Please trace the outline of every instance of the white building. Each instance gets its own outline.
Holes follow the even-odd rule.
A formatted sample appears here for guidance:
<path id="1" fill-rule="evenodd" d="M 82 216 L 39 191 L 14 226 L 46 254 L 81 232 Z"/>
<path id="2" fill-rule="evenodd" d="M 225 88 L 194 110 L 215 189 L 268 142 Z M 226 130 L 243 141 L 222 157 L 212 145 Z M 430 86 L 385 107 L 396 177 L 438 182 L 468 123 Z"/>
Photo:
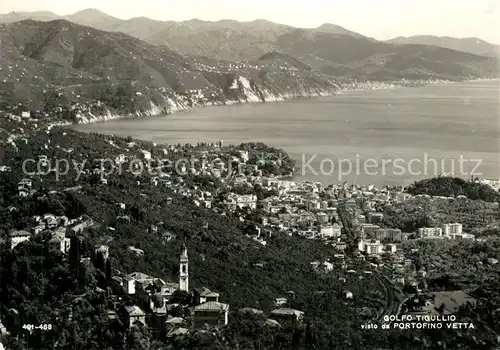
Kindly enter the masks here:
<path id="1" fill-rule="evenodd" d="M 419 228 L 418 230 L 418 234 L 420 238 L 427 238 L 442 237 L 443 235 L 443 231 L 441 228 L 435 227 L 427 228 L 429 227 L 425 227 L 423 228 Z"/>
<path id="2" fill-rule="evenodd" d="M 248 162 L 249 158 L 249 153 L 250 152 L 241 150 L 239 151 L 240 157 L 244 163 Z"/>
<path id="3" fill-rule="evenodd" d="M 327 214 L 323 212 L 319 212 L 317 215 L 317 219 L 320 224 L 324 224 L 328 223 L 328 220 L 329 218 Z"/>
<path id="4" fill-rule="evenodd" d="M 333 226 L 329 225 L 322 225 L 324 226 L 320 226 L 318 230 L 319 230 L 319 235 L 323 237 L 333 237 Z"/>
<path id="5" fill-rule="evenodd" d="M 275 301 L 275 305 L 277 306 L 281 306 L 286 304 L 287 302 L 287 298 L 279 297 L 281 298 L 276 298 Z"/>
<path id="6" fill-rule="evenodd" d="M 238 196 L 233 193 L 229 195 L 225 202 L 226 204 L 230 210 L 235 210 L 237 206 L 241 209 L 245 207 L 255 210 L 257 206 L 257 196 L 255 195 L 242 195 Z"/>
<path id="7" fill-rule="evenodd" d="M 340 237 L 341 233 L 341 229 L 339 225 L 338 224 L 335 224 L 331 225 L 323 225 L 319 227 L 318 232 L 319 236 L 327 238 L 331 238 L 329 237 L 335 238 Z"/>
<path id="8" fill-rule="evenodd" d="M 443 228 L 444 230 L 444 235 L 449 236 L 458 234 L 462 234 L 463 230 L 463 225 L 459 223 L 451 223 L 449 224 L 445 224 Z"/>
<path id="9" fill-rule="evenodd" d="M 463 233 L 455 233 L 457 234 L 452 234 L 449 236 L 453 239 L 475 239 L 475 236 L 473 234 Z"/>
<path id="10" fill-rule="evenodd" d="M 335 223 L 332 225 L 333 235 L 335 237 L 340 237 L 341 235 L 341 228 L 339 224 Z"/>
<path id="11" fill-rule="evenodd" d="M 359 250 L 366 253 L 370 255 L 378 255 L 382 253 L 383 249 L 383 244 L 380 243 L 380 241 L 363 241 L 363 240 L 359 242 L 358 246 L 358 250 Z"/>
<path id="12" fill-rule="evenodd" d="M 29 240 L 32 234 L 28 232 L 23 230 L 18 231 L 14 230 L 9 233 L 9 234 L 11 241 L 11 249 L 12 249 L 16 246 L 21 243 Z"/>
<path id="13" fill-rule="evenodd" d="M 345 299 L 353 299 L 353 294 L 352 292 L 348 290 L 344 290 L 343 293 Z"/>
<path id="14" fill-rule="evenodd" d="M 368 254 L 373 255 L 377 255 L 381 254 L 383 249 L 383 245 L 378 241 L 374 242 L 372 242 L 365 244 L 365 252 Z"/>
<path id="15" fill-rule="evenodd" d="M 327 261 L 324 261 L 322 265 L 325 271 L 332 271 L 334 267 L 333 263 L 331 263 Z"/>
<path id="16" fill-rule="evenodd" d="M 310 200 L 312 201 L 308 201 L 307 205 L 307 209 L 310 211 L 320 210 L 320 202 L 315 200 Z"/>
<path id="17" fill-rule="evenodd" d="M 28 196 L 33 187 L 33 183 L 31 179 L 22 179 L 18 184 L 18 194 L 20 197 L 24 197 Z"/>

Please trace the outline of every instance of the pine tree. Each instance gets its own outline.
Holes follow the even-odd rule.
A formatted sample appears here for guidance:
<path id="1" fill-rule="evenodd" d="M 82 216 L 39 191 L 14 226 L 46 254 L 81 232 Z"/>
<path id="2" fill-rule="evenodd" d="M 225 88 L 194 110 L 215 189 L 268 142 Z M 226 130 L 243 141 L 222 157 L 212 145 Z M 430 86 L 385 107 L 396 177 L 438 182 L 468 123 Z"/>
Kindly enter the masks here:
<path id="1" fill-rule="evenodd" d="M 301 338 L 301 334 L 300 330 L 296 327 L 294 327 L 292 339 L 292 348 L 295 349 L 299 349 L 300 347 Z"/>
<path id="2" fill-rule="evenodd" d="M 74 236 L 70 238 L 70 248 L 68 253 L 69 255 L 70 265 L 72 270 L 74 271 L 78 271 L 79 263 L 80 265 L 81 256 L 80 241 L 78 237 Z"/>
<path id="3" fill-rule="evenodd" d="M 81 264 L 77 271 L 78 284 L 80 288 L 84 289 L 87 283 L 87 270 L 85 266 Z"/>
<path id="4" fill-rule="evenodd" d="M 111 282 L 112 272 L 111 263 L 109 259 L 108 259 L 105 264 L 105 271 L 106 283 L 109 285 Z"/>
<path id="5" fill-rule="evenodd" d="M 307 349 L 312 347 L 312 333 L 311 326 L 309 322 L 307 322 L 306 327 L 305 341 Z"/>

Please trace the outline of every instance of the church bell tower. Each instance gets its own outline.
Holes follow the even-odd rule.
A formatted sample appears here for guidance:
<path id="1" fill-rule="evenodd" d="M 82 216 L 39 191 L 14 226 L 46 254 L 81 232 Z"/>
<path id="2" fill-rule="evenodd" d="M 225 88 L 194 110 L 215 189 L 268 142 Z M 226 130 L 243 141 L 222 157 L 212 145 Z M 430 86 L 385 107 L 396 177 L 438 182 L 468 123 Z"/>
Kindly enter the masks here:
<path id="1" fill-rule="evenodd" d="M 180 290 L 188 292 L 189 290 L 189 285 L 188 264 L 188 258 L 187 249 L 184 243 L 182 252 L 180 256 L 180 273 L 179 288 Z"/>

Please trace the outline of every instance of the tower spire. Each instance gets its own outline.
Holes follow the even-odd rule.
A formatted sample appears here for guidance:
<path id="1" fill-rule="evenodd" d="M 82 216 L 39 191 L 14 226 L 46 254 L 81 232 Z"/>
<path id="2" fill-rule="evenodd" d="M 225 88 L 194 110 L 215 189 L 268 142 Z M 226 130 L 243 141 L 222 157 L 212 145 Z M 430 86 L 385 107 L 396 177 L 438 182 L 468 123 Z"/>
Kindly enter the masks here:
<path id="1" fill-rule="evenodd" d="M 180 267 L 179 288 L 180 290 L 188 292 L 189 290 L 189 283 L 188 254 L 186 245 L 183 243 L 182 251 L 180 257 Z"/>

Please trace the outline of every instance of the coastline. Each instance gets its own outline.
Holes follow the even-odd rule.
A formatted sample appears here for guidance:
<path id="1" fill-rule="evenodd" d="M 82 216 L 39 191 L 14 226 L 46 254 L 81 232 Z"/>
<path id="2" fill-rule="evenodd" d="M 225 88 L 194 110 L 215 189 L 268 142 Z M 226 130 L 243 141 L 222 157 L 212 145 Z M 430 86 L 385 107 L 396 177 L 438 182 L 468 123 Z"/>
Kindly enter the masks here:
<path id="1" fill-rule="evenodd" d="M 205 100 L 203 95 L 197 94 L 195 100 L 187 101 L 184 96 L 174 96 L 164 99 L 168 106 L 167 108 L 158 106 L 151 102 L 150 103 L 151 108 L 126 115 L 114 113 L 108 110 L 106 114 L 96 115 L 89 111 L 87 115 L 77 114 L 77 121 L 74 125 L 96 123 L 100 123 L 113 120 L 162 116 L 182 112 L 190 111 L 197 108 L 217 107 L 251 103 L 264 103 L 283 102 L 291 100 L 306 98 L 317 98 L 341 95 L 345 93 L 366 91 L 387 90 L 445 84 L 451 84 L 465 82 L 470 82 L 499 81 L 500 78 L 490 78 L 468 79 L 456 81 L 448 80 L 404 80 L 389 82 L 370 81 L 364 82 L 340 83 L 334 83 L 335 88 L 315 89 L 303 89 L 299 91 L 287 93 L 279 93 L 264 89 L 257 91 L 248 84 L 248 80 L 244 77 L 239 76 L 236 81 L 242 82 L 243 88 L 241 92 L 243 97 L 238 99 L 229 99 L 221 101 L 209 101 Z M 72 123 L 68 122 L 66 123 L 54 123 L 51 125 L 72 125 Z"/>
<path id="2" fill-rule="evenodd" d="M 297 161 L 297 166 L 292 176 L 284 176 L 283 179 L 295 181 L 310 181 L 314 182 L 318 181 L 324 184 L 338 183 L 337 178 L 325 176 L 322 177 L 312 176 L 308 178 L 301 175 L 300 165 L 300 156 L 295 155 L 293 150 L 287 149 L 287 147 L 282 147 L 290 156 Z M 99 133 L 99 130 L 106 134 L 117 132 L 118 135 L 126 136 L 135 133 L 131 131 L 136 129 L 132 127 L 129 132 L 121 132 L 118 130 L 112 131 L 114 123 L 116 123 L 118 129 L 121 129 L 120 122 L 114 122 L 109 124 L 109 129 L 107 125 L 97 126 L 93 126 L 89 125 L 88 127 L 82 126 L 81 130 L 76 124 L 73 129 L 84 131 L 89 130 Z M 370 179 L 363 178 L 363 175 L 355 177 L 354 181 L 351 179 L 347 180 L 369 184 L 379 184 L 383 183 L 392 185 L 397 183 L 406 184 L 413 182 L 413 179 L 400 179 L 377 177 Z M 481 89 L 483 86 L 487 88 L 496 86 L 496 82 L 499 79 L 478 79 L 478 80 L 471 80 L 472 83 L 466 82 L 458 82 L 459 89 L 460 87 L 467 88 L 468 84 L 472 86 L 472 89 Z M 185 120 L 185 122 L 189 123 L 189 116 L 195 116 L 200 113 L 205 113 L 202 109 L 197 110 L 192 110 L 186 114 L 181 114 L 173 118 L 179 121 Z M 238 114 L 240 110 L 239 107 L 233 107 L 237 102 L 232 101 L 226 105 L 231 105 L 231 108 L 220 109 L 220 113 Z M 455 82 L 430 82 L 433 84 L 444 84 L 438 89 L 447 89 L 451 88 L 454 89 L 453 84 L 458 84 Z M 426 87 L 421 87 L 420 89 L 410 90 L 399 90 L 399 95 L 404 96 L 407 94 L 411 94 L 418 93 L 419 90 L 425 91 Z M 142 121 L 134 120 L 125 121 L 124 119 L 125 130 L 128 130 L 128 124 L 141 126 L 139 125 L 146 122 L 146 120 Z M 310 103 L 314 103 L 314 101 L 320 101 L 323 99 L 318 99 L 319 96 L 313 96 L 312 99 L 303 99 L 303 96 L 298 98 L 301 101 L 306 104 Z M 485 167 L 490 170 L 485 171 L 489 177 L 493 176 L 496 174 L 491 172 L 491 161 L 486 160 Z M 242 108 L 248 112 L 242 112 L 247 114 L 250 113 L 250 118 L 253 113 L 253 108 L 249 108 L 249 106 Z M 259 110 L 264 110 L 264 115 L 267 108 L 274 108 L 272 104 L 267 107 L 253 106 Z M 333 102 L 337 99 L 342 99 L 343 97 L 339 96 L 325 99 L 324 100 Z M 404 87 L 402 86 L 385 86 L 384 89 Z M 370 90 L 380 89 L 384 86 L 374 86 Z M 206 111 L 207 114 L 216 113 L 219 108 L 215 108 L 215 112 Z M 169 121 L 165 121 L 166 129 L 164 130 L 171 129 L 168 126 Z M 238 139 L 234 140 L 230 140 L 229 142 L 238 144 Z M 150 118 L 149 120 L 154 123 L 157 118 Z M 140 134 L 135 137 L 141 140 Z M 256 137 L 259 138 L 259 132 L 257 131 Z M 159 132 L 158 137 L 164 136 Z M 380 94 L 384 95 L 387 94 L 382 91 Z M 162 143 L 159 138 L 156 142 Z M 485 81 L 489 83 L 481 83 L 481 81 Z M 284 102 L 282 107 L 286 109 Z M 272 145 L 272 141 L 268 140 L 264 142 L 271 142 Z M 345 88 L 341 92 L 347 91 Z M 493 84 L 489 81 L 494 80 Z M 291 106 L 295 105 L 292 101 Z M 248 101 L 249 103 L 253 103 L 253 101 Z M 278 107 L 282 104 L 279 104 L 275 107 Z M 184 137 L 181 134 L 179 138 Z M 144 138 L 143 140 L 148 140 L 148 138 Z M 166 139 L 162 141 L 169 142 Z M 334 96 L 339 94 L 338 91 Z M 206 106 L 211 108 L 211 105 Z M 168 119 L 168 116 L 163 117 Z M 203 138 L 203 135 L 198 137 Z M 213 104 L 217 107 L 219 105 Z M 197 141 L 190 141 L 195 143 Z M 371 92 L 367 92 L 368 95 Z M 388 94 L 392 94 L 390 91 Z M 190 142 L 188 139 L 186 142 Z M 290 150 L 293 153 L 289 153 Z M 418 157 L 423 155 L 417 155 Z M 488 157 L 483 159 L 489 159 Z M 473 82 L 477 81 L 477 83 Z"/>

